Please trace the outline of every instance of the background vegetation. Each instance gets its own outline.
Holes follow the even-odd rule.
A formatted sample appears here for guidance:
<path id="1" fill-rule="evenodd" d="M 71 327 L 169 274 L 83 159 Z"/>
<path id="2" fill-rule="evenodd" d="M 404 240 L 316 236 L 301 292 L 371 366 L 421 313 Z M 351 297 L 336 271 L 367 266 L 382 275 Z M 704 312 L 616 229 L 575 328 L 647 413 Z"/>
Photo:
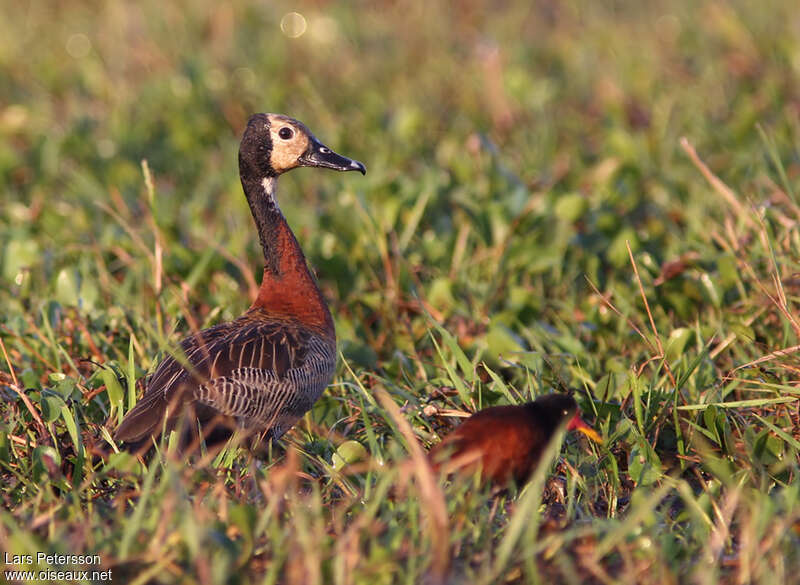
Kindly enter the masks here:
<path id="1" fill-rule="evenodd" d="M 536 583 L 799 583 L 800 551 L 798 391 L 800 203 L 800 23 L 794 2 L 589 2 L 179 2 L 36 2 L 0 4 L 0 341 L 0 425 L 0 549 L 16 555 L 44 551 L 100 555 L 118 583 Z M 284 112 L 306 122 L 323 142 L 367 164 L 367 177 L 301 170 L 281 179 L 281 204 L 332 304 L 342 355 L 334 382 L 313 411 L 263 464 L 234 449 L 213 460 L 188 463 L 170 452 L 143 464 L 122 453 L 98 458 L 136 394 L 134 385 L 187 330 L 236 317 L 248 306 L 260 275 L 260 250 L 236 170 L 237 143 L 249 112 Z M 463 415 L 490 404 L 516 402 L 566 388 L 576 389 L 583 409 L 607 440 L 597 447 L 571 436 L 529 489 L 494 496 L 468 479 L 433 483 L 418 457 Z"/>

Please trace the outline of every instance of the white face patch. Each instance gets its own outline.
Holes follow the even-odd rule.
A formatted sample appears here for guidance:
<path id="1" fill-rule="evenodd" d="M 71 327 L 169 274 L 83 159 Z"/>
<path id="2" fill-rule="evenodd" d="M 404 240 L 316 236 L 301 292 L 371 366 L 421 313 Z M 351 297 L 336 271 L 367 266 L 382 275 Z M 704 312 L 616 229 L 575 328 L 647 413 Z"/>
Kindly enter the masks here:
<path id="1" fill-rule="evenodd" d="M 276 196 L 276 191 L 277 181 L 275 177 L 265 177 L 262 181 L 262 185 L 267 196 L 276 209 L 280 209 L 279 208 Z"/>
<path id="2" fill-rule="evenodd" d="M 310 141 L 309 133 L 305 127 L 297 121 L 287 117 L 273 114 L 268 114 L 272 147 L 270 163 L 275 172 L 281 173 L 299 166 L 298 159 L 307 149 Z"/>

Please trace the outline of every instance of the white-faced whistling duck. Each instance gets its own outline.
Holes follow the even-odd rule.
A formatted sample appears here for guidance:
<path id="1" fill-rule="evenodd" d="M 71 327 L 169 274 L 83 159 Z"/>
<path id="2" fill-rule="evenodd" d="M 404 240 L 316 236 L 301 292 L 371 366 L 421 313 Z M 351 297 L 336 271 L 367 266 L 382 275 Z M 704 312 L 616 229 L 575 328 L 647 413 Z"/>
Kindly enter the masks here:
<path id="1" fill-rule="evenodd" d="M 539 397 L 533 402 L 520 405 L 489 407 L 473 414 L 430 451 L 430 459 L 435 469 L 447 472 L 473 473 L 480 468 L 482 480 L 503 486 L 513 479 L 517 485 L 522 485 L 529 479 L 550 440 L 562 424 L 566 423 L 566 430 L 577 430 L 597 442 L 602 442 L 600 435 L 580 418 L 576 401 L 568 394 L 550 394 Z"/>
<path id="2" fill-rule="evenodd" d="M 239 148 L 239 169 L 242 186 L 256 224 L 265 260 L 262 282 L 255 303 L 239 318 L 189 335 L 180 345 L 187 367 L 172 355 L 164 359 L 146 382 L 144 394 L 115 432 L 115 440 L 123 441 L 129 450 L 148 448 L 163 429 L 181 429 L 184 443 L 201 435 L 209 444 L 224 441 L 237 428 L 252 438 L 278 439 L 312 407 L 333 376 L 336 360 L 336 340 L 332 317 L 299 245 L 279 207 L 275 195 L 278 176 L 300 165 L 366 173 L 363 163 L 341 156 L 324 145 L 299 121 L 277 114 L 255 114 L 249 120 Z"/>

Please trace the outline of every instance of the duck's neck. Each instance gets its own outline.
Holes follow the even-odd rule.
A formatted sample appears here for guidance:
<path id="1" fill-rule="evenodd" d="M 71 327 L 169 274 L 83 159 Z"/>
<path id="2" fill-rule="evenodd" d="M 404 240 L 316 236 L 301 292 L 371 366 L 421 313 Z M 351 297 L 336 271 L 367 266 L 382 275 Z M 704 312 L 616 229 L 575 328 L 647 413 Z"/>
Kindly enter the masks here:
<path id="1" fill-rule="evenodd" d="M 265 177 L 260 180 L 249 180 L 242 177 L 242 184 L 256 224 L 265 260 L 263 276 L 258 295 L 252 308 L 263 310 L 272 317 L 290 319 L 315 328 L 330 336 L 334 336 L 334 327 L 331 315 L 314 277 L 309 269 L 304 255 L 277 203 L 276 195 L 277 177 Z"/>

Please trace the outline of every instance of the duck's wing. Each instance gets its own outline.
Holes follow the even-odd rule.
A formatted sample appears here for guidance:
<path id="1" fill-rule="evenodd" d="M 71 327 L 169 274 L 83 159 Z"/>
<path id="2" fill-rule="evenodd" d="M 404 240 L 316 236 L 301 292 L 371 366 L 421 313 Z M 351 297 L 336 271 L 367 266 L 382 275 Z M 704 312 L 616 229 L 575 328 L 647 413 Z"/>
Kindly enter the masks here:
<path id="1" fill-rule="evenodd" d="M 180 352 L 163 360 L 148 381 L 143 397 L 125 418 L 115 434 L 117 440 L 132 442 L 147 438 L 160 432 L 166 418 L 169 429 L 189 402 L 198 405 L 198 418 L 203 419 L 219 414 L 236 418 L 247 425 L 267 426 L 280 423 L 283 431 L 310 407 L 327 384 L 335 363 L 335 344 L 301 328 L 285 323 L 250 318 L 246 315 L 233 322 L 221 324 L 189 336 L 181 343 Z"/>
<path id="2" fill-rule="evenodd" d="M 262 433 L 267 432 L 269 437 L 278 438 L 309 410 L 330 381 L 335 365 L 335 342 L 303 329 L 281 326 L 261 332 L 254 342 L 247 340 L 237 342 L 222 366 L 217 364 L 211 379 L 197 388 L 194 397 L 199 403 L 221 414 L 235 419 L 250 432 Z"/>

